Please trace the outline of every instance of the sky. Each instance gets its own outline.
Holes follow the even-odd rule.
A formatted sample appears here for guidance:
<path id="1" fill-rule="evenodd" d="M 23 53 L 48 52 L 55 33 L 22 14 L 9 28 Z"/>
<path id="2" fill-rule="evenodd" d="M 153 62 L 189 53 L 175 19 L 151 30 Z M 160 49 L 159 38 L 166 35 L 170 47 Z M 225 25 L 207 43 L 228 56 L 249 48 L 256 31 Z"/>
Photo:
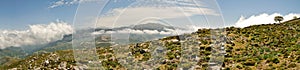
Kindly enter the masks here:
<path id="1" fill-rule="evenodd" d="M 300 1 L 298 0 L 218 0 L 219 5 L 222 11 L 225 21 L 229 24 L 237 22 L 238 20 L 241 16 L 248 17 L 252 16 L 253 15 L 258 15 L 264 13 L 271 14 L 275 13 L 279 13 L 285 15 L 292 13 L 300 13 L 300 8 L 298 8 L 300 5 L 299 6 Z"/>
<path id="2" fill-rule="evenodd" d="M 72 23 L 78 6 L 78 3 L 69 4 L 61 5 L 51 8 L 49 7 L 56 5 L 55 2 L 57 2 L 62 1 L 60 0 L 1 0 L 0 5 L 1 10 L 0 13 L 0 29 L 24 29 L 28 28 L 28 25 L 41 24 L 48 24 L 51 22 L 58 20 L 58 19 L 66 22 L 70 24 Z M 217 2 L 221 10 L 221 12 L 224 18 L 226 25 L 233 25 L 238 21 L 241 16 L 248 17 L 255 15 L 258 15 L 264 13 L 270 14 L 277 13 L 285 15 L 291 13 L 300 13 L 300 8 L 296 8 L 299 6 L 300 1 L 298 0 L 290 0 L 286 1 L 280 0 L 250 0 L 246 1 L 234 0 L 217 0 Z M 111 0 L 110 5 L 106 7 L 104 11 L 108 11 L 109 9 L 127 7 L 132 1 L 128 1 L 120 0 L 124 2 L 120 2 Z M 67 1 L 71 2 L 74 0 L 62 0 L 67 2 Z M 192 17 L 196 17 L 198 16 L 194 16 Z"/>
<path id="3" fill-rule="evenodd" d="M 0 29 L 16 29 L 21 30 L 19 29 L 24 29 L 28 28 L 28 25 L 41 24 L 48 24 L 51 22 L 57 20 L 55 19 L 60 19 L 69 22 L 73 20 L 74 12 L 76 10 L 76 6 L 64 7 L 52 9 L 48 8 L 53 1 L 54 0 L 1 0 L 0 5 L 1 10 L 0 13 Z"/>
<path id="4" fill-rule="evenodd" d="M 291 19 L 295 16 L 300 17 L 299 0 L 248 0 L 246 1 L 236 0 L 168 0 L 160 1 L 162 0 L 88 0 L 1 0 L 0 5 L 0 49 L 11 46 L 15 46 L 30 45 L 40 43 L 47 43 L 61 39 L 63 35 L 70 34 L 75 30 L 79 28 L 106 27 L 117 27 L 148 23 L 159 23 L 171 26 L 196 30 L 200 28 L 229 27 L 227 26 L 244 27 L 254 25 L 276 23 L 273 19 L 276 16 L 283 16 L 286 21 Z"/>

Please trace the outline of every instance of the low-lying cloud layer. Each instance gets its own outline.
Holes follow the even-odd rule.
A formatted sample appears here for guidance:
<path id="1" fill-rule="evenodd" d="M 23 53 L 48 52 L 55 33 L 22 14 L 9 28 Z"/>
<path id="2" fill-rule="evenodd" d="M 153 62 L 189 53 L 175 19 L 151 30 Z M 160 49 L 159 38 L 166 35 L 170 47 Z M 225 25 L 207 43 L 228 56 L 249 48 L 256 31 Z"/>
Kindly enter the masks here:
<path id="1" fill-rule="evenodd" d="M 1 49 L 12 46 L 17 47 L 26 45 L 30 45 L 43 44 L 59 40 L 60 39 L 66 34 L 72 34 L 73 29 L 72 28 L 71 26 L 66 23 L 62 22 L 53 22 L 47 25 L 37 24 L 39 25 L 30 25 L 28 30 L 20 30 L 22 31 L 14 30 L 0 30 L 0 49 Z"/>
<path id="2" fill-rule="evenodd" d="M 97 34 L 95 35 L 100 34 L 145 34 L 162 35 L 179 35 L 181 34 L 194 32 L 198 30 L 200 28 L 206 28 L 204 27 L 200 27 L 193 25 L 189 25 L 180 27 L 176 27 L 168 26 L 160 24 L 154 23 L 146 23 L 148 24 L 143 24 L 135 25 L 134 27 L 130 26 L 121 27 L 117 28 L 108 28 L 96 29 L 96 31 L 91 34 Z"/>
<path id="3" fill-rule="evenodd" d="M 91 33 L 93 34 L 97 34 L 95 35 L 100 34 L 149 34 L 164 35 L 177 35 L 187 33 L 193 32 L 193 30 L 189 30 L 185 29 L 186 30 L 180 29 L 174 29 L 176 30 L 172 29 L 166 29 L 166 31 L 152 30 L 141 30 L 127 29 L 121 29 L 123 30 L 108 31 L 101 30 L 96 32 Z"/>
<path id="4" fill-rule="evenodd" d="M 281 22 L 287 21 L 293 19 L 293 17 L 300 17 L 300 14 L 296 14 L 292 13 L 286 15 L 282 15 L 278 13 L 270 14 L 270 15 L 265 13 L 264 14 L 256 15 L 254 15 L 248 18 L 246 18 L 242 16 L 240 18 L 235 24 L 236 27 L 245 27 L 253 25 L 266 24 L 278 23 L 274 21 L 274 17 L 277 16 L 281 16 L 285 19 Z"/>

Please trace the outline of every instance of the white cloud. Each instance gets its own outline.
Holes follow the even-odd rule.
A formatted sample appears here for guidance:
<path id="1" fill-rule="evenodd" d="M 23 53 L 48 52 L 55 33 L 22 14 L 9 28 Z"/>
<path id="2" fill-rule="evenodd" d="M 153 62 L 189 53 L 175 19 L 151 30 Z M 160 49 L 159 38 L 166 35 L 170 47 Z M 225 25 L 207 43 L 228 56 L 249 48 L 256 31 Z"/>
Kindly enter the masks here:
<path id="1" fill-rule="evenodd" d="M 201 28 L 199 27 L 193 26 L 195 27 L 197 27 L 195 28 L 185 29 L 169 29 L 165 28 L 165 31 L 161 30 L 163 31 L 153 30 L 142 30 L 128 29 L 130 28 L 120 30 L 108 31 L 104 32 L 106 31 L 102 30 L 96 32 L 90 33 L 95 35 L 106 34 L 149 34 L 164 35 L 179 35 L 181 34 L 194 32 L 198 30 L 199 29 L 195 29 L 198 28 Z"/>
<path id="2" fill-rule="evenodd" d="M 51 4 L 52 5 L 48 7 L 50 8 L 54 8 L 65 5 L 69 5 L 68 6 L 80 3 L 91 2 L 95 2 L 98 0 L 59 0 L 55 2 Z"/>
<path id="3" fill-rule="evenodd" d="M 143 30 L 145 33 L 150 34 L 160 34 L 160 32 L 156 30 Z"/>
<path id="4" fill-rule="evenodd" d="M 99 27 L 105 26 L 106 27 L 117 27 L 122 26 L 131 25 L 135 24 L 140 22 L 138 21 L 143 21 L 144 19 L 149 18 L 155 17 L 162 20 L 178 18 L 184 18 L 193 16 L 198 15 L 218 15 L 215 11 L 207 8 L 187 7 L 182 7 L 180 8 L 175 6 L 167 7 L 146 7 L 143 6 L 139 7 L 121 8 L 117 8 L 110 11 L 110 13 L 114 13 L 114 15 L 106 16 L 104 16 L 99 19 L 98 20 L 99 23 L 98 24 Z M 179 21 L 183 21 L 187 23 L 191 23 L 186 19 L 182 19 L 184 20 L 177 20 Z M 174 24 L 177 22 L 169 22 L 169 24 Z M 210 13 L 203 13 L 203 11 L 208 12 Z"/>
<path id="5" fill-rule="evenodd" d="M 49 8 L 54 8 L 65 5 L 72 5 L 81 3 L 92 2 L 97 2 L 97 1 L 99 2 L 100 0 L 59 0 L 55 2 L 50 5 Z M 169 3 L 177 4 L 187 6 L 195 6 L 194 4 L 190 4 L 194 2 L 194 0 L 163 0 L 164 2 Z M 128 1 L 143 2 L 151 2 L 149 1 L 153 2 L 160 3 L 163 1 L 161 0 L 126 0 Z M 116 2 L 120 2 L 120 0 L 112 0 L 110 1 Z"/>
<path id="6" fill-rule="evenodd" d="M 0 30 L 0 49 L 1 49 L 12 46 L 19 47 L 19 46 L 30 45 L 43 44 L 55 41 L 60 39 L 66 34 L 72 34 L 73 30 L 71 26 L 66 23 L 62 22 L 53 22 L 47 25 L 40 24 L 34 25 L 30 25 L 28 30 L 20 30 L 22 31 L 14 30 Z"/>
<path id="7" fill-rule="evenodd" d="M 150 18 L 152 17 L 156 17 L 161 20 L 165 20 L 170 22 L 167 22 L 172 25 L 176 25 L 193 24 L 193 23 L 189 21 L 195 21 L 194 19 L 190 19 L 187 17 L 210 15 L 217 16 L 221 15 L 209 6 L 203 6 L 202 3 L 197 4 L 193 2 L 196 0 L 115 0 L 109 2 L 121 2 L 120 5 L 123 1 L 125 1 L 134 2 L 128 6 L 130 7 L 124 6 L 117 7 L 117 5 L 113 5 L 115 6 L 113 7 L 108 6 L 104 8 L 109 10 L 111 11 L 102 11 L 99 18 L 93 16 L 90 19 L 90 16 L 84 16 L 78 17 L 79 19 L 75 21 L 85 24 L 81 27 L 87 27 L 91 28 L 95 27 L 94 22 L 97 21 L 97 25 L 96 27 L 117 27 L 137 24 L 144 19 Z M 77 4 L 81 1 L 88 2 L 94 2 L 95 0 L 68 0 L 70 1 L 65 0 L 61 0 L 56 2 L 49 8 L 52 8 L 64 5 L 68 5 Z M 88 14 L 94 15 L 90 13 L 82 12 L 82 14 Z M 96 7 L 89 7 L 92 9 L 99 9 Z M 112 4 L 118 4 L 120 3 L 109 3 Z M 94 13 L 95 16 L 99 13 L 95 14 Z M 201 1 L 196 1 L 199 2 Z M 87 9 L 82 9 L 85 10 Z"/>
<path id="8" fill-rule="evenodd" d="M 287 15 L 282 15 L 278 13 L 270 14 L 271 15 L 265 13 L 258 15 L 254 15 L 248 18 L 246 18 L 242 16 L 240 18 L 235 24 L 236 27 L 245 27 L 253 25 L 265 24 L 276 23 L 274 20 L 274 17 L 277 16 L 283 16 L 284 19 L 283 22 L 286 21 L 293 19 L 294 15 L 295 16 L 299 17 L 300 15 L 300 14 L 297 14 L 291 13 Z"/>
<path id="9" fill-rule="evenodd" d="M 172 34 L 172 32 L 168 32 L 162 31 L 158 34 L 163 35 L 168 35 Z"/>

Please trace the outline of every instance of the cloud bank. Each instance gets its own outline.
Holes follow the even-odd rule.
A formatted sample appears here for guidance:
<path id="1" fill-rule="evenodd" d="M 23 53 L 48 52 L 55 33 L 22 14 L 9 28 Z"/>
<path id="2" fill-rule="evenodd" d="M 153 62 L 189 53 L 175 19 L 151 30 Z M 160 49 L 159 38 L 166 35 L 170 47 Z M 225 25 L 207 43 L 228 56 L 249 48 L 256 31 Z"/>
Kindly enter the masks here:
<path id="1" fill-rule="evenodd" d="M 149 34 L 164 35 L 178 35 L 186 33 L 194 32 L 194 29 L 169 29 L 165 28 L 164 30 L 166 31 L 156 30 L 138 30 L 132 29 L 126 28 L 128 29 L 125 29 L 110 31 L 101 30 L 99 31 L 91 33 L 96 35 L 101 34 Z"/>
<path id="2" fill-rule="evenodd" d="M 31 25 L 30 24 L 29 29 L 25 30 L 19 30 L 21 31 L 15 30 L 0 30 L 0 49 L 1 49 L 12 46 L 17 47 L 27 45 L 33 45 L 49 43 L 49 42 L 56 41 L 60 39 L 66 34 L 72 34 L 73 30 L 71 26 L 64 22 L 53 22 L 47 25 L 39 24 L 35 25 Z"/>
<path id="3" fill-rule="evenodd" d="M 284 18 L 283 22 L 286 21 L 293 19 L 294 16 L 300 17 L 300 14 L 291 13 L 286 15 L 282 15 L 278 13 L 270 14 L 263 13 L 263 14 L 258 15 L 254 15 L 248 18 L 246 18 L 242 16 L 240 18 L 235 24 L 236 27 L 245 27 L 253 25 L 266 24 L 278 23 L 274 21 L 274 17 L 277 16 L 282 16 Z"/>

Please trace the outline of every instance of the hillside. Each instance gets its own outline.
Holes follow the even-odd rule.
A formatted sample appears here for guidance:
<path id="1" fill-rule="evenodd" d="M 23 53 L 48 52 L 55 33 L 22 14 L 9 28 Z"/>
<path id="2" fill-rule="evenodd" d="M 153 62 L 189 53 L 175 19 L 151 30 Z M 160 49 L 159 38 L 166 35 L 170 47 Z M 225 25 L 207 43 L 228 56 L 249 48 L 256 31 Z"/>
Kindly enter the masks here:
<path id="1" fill-rule="evenodd" d="M 225 58 L 219 57 L 225 61 L 221 63 L 222 69 L 229 70 L 231 69 L 236 70 L 240 69 L 251 70 L 257 70 L 266 69 L 271 70 L 278 69 L 283 70 L 281 69 L 295 70 L 300 69 L 300 19 L 296 19 L 278 24 L 271 24 L 257 25 L 251 26 L 244 28 L 239 28 L 231 27 L 225 28 L 226 32 L 221 32 L 226 35 L 226 44 L 222 44 L 225 48 L 224 47 L 225 54 L 219 53 L 225 56 Z M 133 44 L 126 45 L 122 45 L 111 47 L 100 47 L 96 48 L 100 62 L 102 62 L 102 66 L 107 70 L 114 69 L 118 69 L 123 70 L 128 66 L 118 63 L 119 58 L 131 58 L 123 55 L 131 55 L 135 58 L 133 62 L 143 63 L 142 65 L 134 66 L 133 67 L 142 69 L 145 68 L 151 68 L 161 70 L 173 70 L 177 68 L 175 67 L 180 67 L 185 70 L 190 68 L 199 69 L 206 69 L 210 66 L 215 64 L 209 63 L 210 59 L 216 54 L 211 52 L 221 52 L 217 50 L 212 50 L 216 48 L 212 44 L 216 42 L 212 34 L 211 34 L 214 29 L 199 29 L 198 31 L 190 34 L 186 34 L 178 36 L 173 36 L 162 38 L 162 39 Z M 77 66 L 73 54 L 73 50 L 63 50 L 54 52 L 34 55 L 28 57 L 23 60 L 9 64 L 5 65 L 1 69 L 67 69 L 86 69 L 85 65 Z M 153 61 L 152 63 L 158 63 L 155 67 L 151 67 L 151 63 L 147 62 L 146 61 L 158 58 L 161 61 Z M 89 63 L 89 61 L 80 61 L 80 63 Z M 127 49 L 129 50 L 115 50 L 118 49 Z M 155 51 L 158 53 L 153 53 L 150 51 Z M 152 54 L 160 55 L 164 56 L 156 56 Z M 129 59 L 124 61 L 130 61 Z M 194 63 L 197 66 L 193 66 Z"/>

